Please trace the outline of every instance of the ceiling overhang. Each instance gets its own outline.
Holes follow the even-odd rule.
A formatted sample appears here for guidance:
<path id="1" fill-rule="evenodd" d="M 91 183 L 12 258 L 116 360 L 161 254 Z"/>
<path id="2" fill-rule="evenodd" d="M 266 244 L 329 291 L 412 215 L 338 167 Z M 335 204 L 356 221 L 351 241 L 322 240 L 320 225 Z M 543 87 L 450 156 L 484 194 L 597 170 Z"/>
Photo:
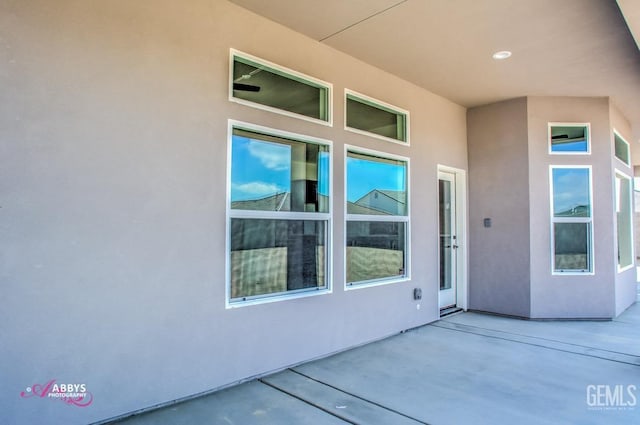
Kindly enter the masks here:
<path id="1" fill-rule="evenodd" d="M 640 51 L 637 44 L 640 36 L 640 2 L 636 0 L 603 1 L 599 0 L 471 0 L 461 1 L 439 0 L 269 0 L 230 0 L 241 6 L 444 97 L 465 107 L 472 107 L 521 96 L 565 96 L 610 97 L 632 124 L 634 141 L 640 141 Z M 512 57 L 503 61 L 495 61 L 491 55 L 500 49 L 513 51 Z"/>

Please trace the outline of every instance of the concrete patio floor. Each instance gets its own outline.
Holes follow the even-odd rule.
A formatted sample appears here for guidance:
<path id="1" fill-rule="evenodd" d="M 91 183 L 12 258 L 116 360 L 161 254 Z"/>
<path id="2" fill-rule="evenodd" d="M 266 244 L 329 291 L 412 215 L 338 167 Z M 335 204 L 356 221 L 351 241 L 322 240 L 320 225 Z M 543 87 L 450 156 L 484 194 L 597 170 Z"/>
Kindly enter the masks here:
<path id="1" fill-rule="evenodd" d="M 462 424 L 640 424 L 640 303 L 636 303 L 614 321 L 529 321 L 475 313 L 458 314 L 396 336 L 215 393 L 118 422 L 125 425 L 162 424 L 236 424 L 240 425 L 267 424 Z"/>

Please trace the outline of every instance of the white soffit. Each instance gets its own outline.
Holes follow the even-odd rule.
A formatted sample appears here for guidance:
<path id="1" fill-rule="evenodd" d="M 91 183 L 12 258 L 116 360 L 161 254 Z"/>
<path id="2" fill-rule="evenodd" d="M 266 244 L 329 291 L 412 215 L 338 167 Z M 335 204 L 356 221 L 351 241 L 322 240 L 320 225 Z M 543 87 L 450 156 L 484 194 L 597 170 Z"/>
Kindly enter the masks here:
<path id="1" fill-rule="evenodd" d="M 589 0 L 328 0 L 231 0 L 235 3 L 404 79 L 466 107 L 471 107 L 522 96 L 610 96 L 634 126 L 635 140 L 640 140 L 640 53 L 629 30 L 638 31 L 637 13 L 640 8 L 640 0 L 618 0 L 621 7 L 614 1 Z M 496 62 L 491 54 L 506 49 L 514 54 L 508 59 Z M 633 23 L 627 27 L 621 9 Z"/>
<path id="2" fill-rule="evenodd" d="M 386 10 L 407 0 L 324 0 L 320 1 L 294 0 L 230 0 L 233 2 L 253 12 L 315 39 L 320 41 L 348 27 L 377 14 L 382 13 Z"/>
<path id="3" fill-rule="evenodd" d="M 634 38 L 639 49 L 640 49 L 640 1 L 636 0 L 617 0 L 617 2 L 628 26 L 630 31 Z"/>

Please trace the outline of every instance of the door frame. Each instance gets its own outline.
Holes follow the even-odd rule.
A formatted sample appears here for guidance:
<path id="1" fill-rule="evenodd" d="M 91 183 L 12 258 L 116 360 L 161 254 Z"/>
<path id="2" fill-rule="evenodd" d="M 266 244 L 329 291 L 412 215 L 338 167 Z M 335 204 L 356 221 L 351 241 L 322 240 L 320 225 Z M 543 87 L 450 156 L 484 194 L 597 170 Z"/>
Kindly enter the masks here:
<path id="1" fill-rule="evenodd" d="M 467 196 L 467 174 L 466 170 L 439 164 L 438 163 L 436 177 L 436 194 L 439 194 L 439 172 L 444 172 L 454 174 L 455 178 L 456 224 L 458 245 L 456 263 L 456 307 L 460 308 L 466 311 L 468 307 L 468 255 L 467 220 L 468 214 L 467 207 L 468 203 Z M 437 246 L 437 271 L 440 267 L 440 254 L 439 237 L 435 238 Z M 439 301 L 440 291 L 438 283 L 438 299 Z M 439 236 L 439 231 L 437 228 L 436 232 Z"/>

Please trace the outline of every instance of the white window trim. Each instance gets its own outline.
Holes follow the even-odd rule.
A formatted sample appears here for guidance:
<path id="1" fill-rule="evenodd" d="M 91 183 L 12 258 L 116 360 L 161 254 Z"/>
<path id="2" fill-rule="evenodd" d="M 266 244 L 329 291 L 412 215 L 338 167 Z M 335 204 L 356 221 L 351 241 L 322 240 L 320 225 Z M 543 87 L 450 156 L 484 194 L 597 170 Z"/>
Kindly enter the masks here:
<path id="1" fill-rule="evenodd" d="M 629 142 L 614 128 L 613 131 L 614 136 L 613 139 L 613 150 L 614 156 L 620 163 L 625 165 L 627 167 L 631 167 L 631 150 Z M 616 155 L 615 148 L 615 138 L 616 136 L 626 145 L 627 149 L 627 155 L 629 159 L 628 163 L 624 161 Z"/>
<path id="2" fill-rule="evenodd" d="M 594 211 L 593 188 L 593 171 L 591 165 L 549 165 L 549 194 L 550 198 L 549 202 L 550 210 L 550 261 L 552 276 L 576 276 L 595 275 L 595 264 Z M 553 182 L 553 169 L 589 169 L 589 188 L 590 210 L 590 217 L 554 217 L 554 202 L 553 197 L 554 193 Z M 554 223 L 590 223 L 589 242 L 589 258 L 590 270 L 586 271 L 555 271 L 555 244 Z"/>
<path id="3" fill-rule="evenodd" d="M 229 101 L 255 108 L 311 122 L 320 124 L 331 127 L 333 126 L 333 84 L 302 73 L 266 60 L 241 51 L 232 48 L 230 49 L 229 70 Z M 233 96 L 233 75 L 234 57 L 237 56 L 252 61 L 293 77 L 307 82 L 313 85 L 322 87 L 327 89 L 327 108 L 328 120 L 323 120 L 292 112 L 259 103 L 237 98 Z"/>
<path id="4" fill-rule="evenodd" d="M 590 123 L 561 122 L 549 122 L 548 125 L 547 140 L 548 138 L 548 153 L 551 155 L 591 155 L 591 132 Z M 562 152 L 552 151 L 552 139 L 551 128 L 556 126 L 565 127 L 587 127 L 587 152 Z"/>
<path id="5" fill-rule="evenodd" d="M 440 164 L 437 164 L 437 171 L 451 173 L 456 176 L 456 207 L 458 219 L 456 224 L 459 248 L 457 250 L 458 259 L 457 264 L 457 305 L 466 311 L 468 308 L 468 260 L 467 237 L 468 233 L 467 226 L 468 215 L 467 206 L 467 171 L 465 170 Z M 438 262 L 436 267 L 439 267 L 439 248 L 438 251 Z M 438 185 L 438 178 L 436 178 L 436 185 Z M 438 187 L 436 187 L 436 193 L 438 193 Z"/>
<path id="6" fill-rule="evenodd" d="M 332 242 L 333 226 L 333 142 L 329 140 L 230 119 L 229 118 L 227 130 L 227 161 L 225 231 L 225 308 L 228 309 L 276 302 L 329 294 L 333 293 L 333 284 L 332 280 L 333 272 L 333 246 Z M 329 195 L 328 199 L 329 213 L 282 212 L 237 210 L 231 209 L 231 170 L 233 131 L 235 128 L 263 134 L 291 139 L 301 142 L 319 144 L 329 147 Z M 244 300 L 231 300 L 231 218 L 253 218 L 289 220 L 313 220 L 326 222 L 326 249 L 325 269 L 326 288 L 312 288 L 273 294 L 267 294 L 248 297 Z"/>
<path id="7" fill-rule="evenodd" d="M 345 144 L 344 149 L 344 226 L 344 236 L 343 241 L 344 253 L 343 257 L 344 271 L 344 290 L 348 291 L 392 284 L 411 280 L 411 225 L 410 212 L 412 203 L 410 201 L 411 194 L 410 187 L 410 159 L 406 157 L 387 153 L 357 146 Z M 408 196 L 408 207 L 406 216 L 387 216 L 373 215 L 351 214 L 347 214 L 347 158 L 349 152 L 357 153 L 406 162 L 406 185 Z M 347 282 L 347 255 L 346 251 L 347 241 L 347 232 L 346 230 L 348 221 L 377 221 L 400 222 L 405 223 L 405 274 L 400 277 L 393 277 L 369 280 L 351 283 Z"/>
<path id="8" fill-rule="evenodd" d="M 346 88 L 345 87 L 343 101 L 344 105 L 344 130 L 386 141 L 405 146 L 410 146 L 410 115 L 409 111 L 360 93 Z M 384 109 L 403 114 L 405 117 L 405 127 L 406 141 L 399 140 L 370 132 L 347 126 L 347 95 L 349 95 L 374 104 Z"/>
<path id="9" fill-rule="evenodd" d="M 634 231 L 631 232 L 631 262 L 628 266 L 620 267 L 617 257 L 618 239 L 618 230 L 617 212 L 615 218 L 615 230 L 616 238 L 615 236 L 614 256 L 617 267 L 617 271 L 619 274 L 635 267 L 635 239 Z M 625 179 L 629 181 L 630 188 L 629 203 L 631 207 L 631 226 L 633 231 L 634 226 L 633 219 L 634 219 L 633 202 L 633 179 L 624 172 L 616 168 L 614 171 L 614 206 L 617 201 L 617 178 Z"/>

